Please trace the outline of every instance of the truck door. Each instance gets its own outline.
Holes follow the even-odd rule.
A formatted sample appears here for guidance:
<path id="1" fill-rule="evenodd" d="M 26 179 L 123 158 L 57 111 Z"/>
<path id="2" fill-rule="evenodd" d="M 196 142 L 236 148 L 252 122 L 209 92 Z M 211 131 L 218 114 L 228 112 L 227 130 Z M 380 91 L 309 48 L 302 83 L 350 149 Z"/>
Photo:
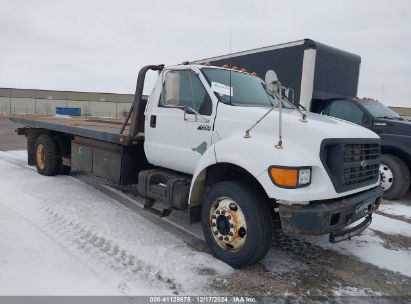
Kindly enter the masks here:
<path id="1" fill-rule="evenodd" d="M 207 149 L 211 143 L 214 107 L 211 98 L 199 77 L 196 73 L 190 70 L 168 70 L 163 73 L 164 82 L 162 92 L 157 106 L 152 107 L 148 114 L 149 126 L 146 122 L 146 132 L 150 132 L 146 142 L 147 154 L 148 161 L 155 165 L 191 174 L 193 173 L 202 155 Z"/>

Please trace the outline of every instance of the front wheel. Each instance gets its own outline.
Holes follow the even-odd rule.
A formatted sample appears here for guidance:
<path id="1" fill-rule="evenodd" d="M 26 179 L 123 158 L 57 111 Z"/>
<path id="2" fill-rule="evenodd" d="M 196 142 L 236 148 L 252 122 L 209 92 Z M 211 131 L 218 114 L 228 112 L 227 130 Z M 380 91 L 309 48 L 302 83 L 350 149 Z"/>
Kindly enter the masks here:
<path id="1" fill-rule="evenodd" d="M 407 165 L 399 158 L 394 155 L 384 154 L 381 157 L 380 172 L 381 180 L 381 184 L 384 190 L 383 198 L 390 200 L 399 198 L 404 195 L 407 191 L 409 187 L 410 181 L 410 174 Z"/>
<path id="2" fill-rule="evenodd" d="M 257 190 L 240 183 L 232 181 L 226 181 L 215 184 L 209 191 L 204 199 L 202 207 L 202 226 L 206 241 L 214 255 L 221 260 L 234 267 L 239 267 L 249 265 L 257 262 L 265 256 L 271 246 L 272 236 L 272 220 L 270 207 L 262 195 L 259 194 Z"/>

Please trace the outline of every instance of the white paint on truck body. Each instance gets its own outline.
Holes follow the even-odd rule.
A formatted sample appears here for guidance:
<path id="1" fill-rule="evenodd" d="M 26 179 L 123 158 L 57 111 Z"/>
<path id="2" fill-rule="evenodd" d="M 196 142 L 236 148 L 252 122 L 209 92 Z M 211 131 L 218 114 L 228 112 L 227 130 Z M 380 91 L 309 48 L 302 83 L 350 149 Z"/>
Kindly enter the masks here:
<path id="1" fill-rule="evenodd" d="M 193 174 L 201 159 L 204 154 L 199 153 L 197 148 L 201 145 L 206 144 L 207 148 L 211 148 L 212 130 L 212 125 L 214 120 L 217 102 L 217 99 L 213 100 L 212 112 L 208 123 L 200 119 L 196 121 L 193 114 L 187 114 L 184 120 L 184 110 L 180 108 L 167 107 L 161 106 L 160 101 L 161 93 L 164 80 L 161 74 L 158 80 L 153 91 L 148 100 L 145 115 L 145 153 L 149 162 L 158 166 L 189 174 Z M 198 69 L 193 69 L 202 82 L 208 93 L 212 98 L 215 97 L 205 79 Z M 156 128 L 150 127 L 150 120 L 152 115 L 156 115 Z M 186 70 L 190 66 L 175 66 L 167 69 L 180 70 Z M 198 129 L 206 125 L 210 127 L 210 131 Z"/>
<path id="2" fill-rule="evenodd" d="M 241 167 L 246 170 L 256 178 L 270 198 L 278 199 L 280 203 L 295 204 L 305 204 L 313 200 L 321 200 L 342 197 L 363 191 L 377 186 L 378 182 L 374 184 L 349 191 L 337 193 L 320 159 L 320 148 L 322 140 L 332 138 L 379 138 L 374 132 L 354 124 L 312 113 L 306 113 L 308 122 L 304 123 L 300 120 L 301 116 L 296 110 L 283 109 L 283 149 L 278 149 L 274 147 L 278 140 L 278 109 L 274 110 L 251 131 L 251 138 L 244 138 L 245 131 L 250 127 L 270 109 L 266 107 L 234 106 L 219 102 L 200 70 L 203 66 L 193 65 L 187 65 L 183 67 L 193 70 L 199 77 L 211 98 L 213 103 L 213 111 L 208 124 L 212 127 L 209 131 L 197 130 L 198 126 L 206 124 L 200 120 L 196 122 L 184 120 L 184 110 L 159 106 L 159 100 L 163 83 L 162 76 L 157 82 L 154 92 L 150 97 L 146 108 L 145 133 L 146 131 L 145 150 L 148 161 L 152 164 L 193 175 L 192 187 L 200 173 L 209 166 L 218 163 L 230 163 Z M 275 186 L 269 177 L 268 169 L 271 165 L 296 167 L 303 166 L 312 166 L 311 184 L 307 187 L 294 189 L 286 189 Z M 208 147 L 202 155 L 192 149 L 205 141 Z M 150 127 L 150 115 L 157 115 L 157 124 L 155 128 Z M 181 65 L 175 68 L 180 69 Z"/>

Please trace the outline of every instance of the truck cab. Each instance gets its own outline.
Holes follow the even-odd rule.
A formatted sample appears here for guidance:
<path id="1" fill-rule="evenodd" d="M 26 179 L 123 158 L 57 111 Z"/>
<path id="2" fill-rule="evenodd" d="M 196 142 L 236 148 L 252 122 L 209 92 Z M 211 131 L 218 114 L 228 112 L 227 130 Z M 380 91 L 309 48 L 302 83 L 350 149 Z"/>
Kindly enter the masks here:
<path id="1" fill-rule="evenodd" d="M 380 102 L 371 98 L 361 99 L 356 98 L 354 99 L 339 99 L 330 101 L 323 112 L 326 115 L 339 118 L 365 127 L 373 131 L 379 135 L 381 139 L 381 149 L 382 153 L 380 169 L 381 179 L 382 185 L 385 189 L 384 198 L 389 199 L 396 199 L 402 196 L 407 192 L 410 182 L 411 154 L 411 122 L 401 117 L 393 111 Z"/>
<path id="2" fill-rule="evenodd" d="M 167 68 L 163 70 L 148 101 L 145 111 L 145 138 L 144 147 L 148 162 L 154 166 L 184 173 L 191 177 L 188 206 L 192 222 L 201 221 L 206 239 L 215 254 L 225 261 L 229 256 L 233 264 L 244 247 L 263 245 L 270 234 L 269 229 L 262 233 L 251 234 L 255 231 L 271 225 L 272 220 L 265 220 L 267 214 L 273 214 L 284 233 L 295 235 L 320 235 L 337 231 L 361 218 L 378 207 L 382 191 L 379 186 L 379 138 L 375 133 L 355 125 L 313 113 L 306 113 L 306 120 L 302 120 L 300 113 L 287 102 L 283 103 L 281 119 L 280 109 L 275 106 L 279 99 L 266 93 L 266 84 L 260 78 L 247 72 L 203 65 L 187 64 Z M 278 144 L 280 128 L 283 128 L 280 148 Z M 362 222 L 356 229 L 362 229 L 369 224 Z M 332 234 L 329 240 L 336 241 L 339 236 Z M 243 238 L 248 233 L 249 246 Z"/>

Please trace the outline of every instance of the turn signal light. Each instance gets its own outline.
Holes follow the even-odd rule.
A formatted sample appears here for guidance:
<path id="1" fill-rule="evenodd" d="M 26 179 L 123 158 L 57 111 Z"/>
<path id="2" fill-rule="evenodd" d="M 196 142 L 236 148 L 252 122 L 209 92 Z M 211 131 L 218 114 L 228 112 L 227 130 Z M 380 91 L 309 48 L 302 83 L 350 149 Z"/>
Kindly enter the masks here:
<path id="1" fill-rule="evenodd" d="M 229 66 L 228 64 L 225 64 L 221 67 L 226 68 L 230 67 Z"/>
<path id="2" fill-rule="evenodd" d="M 304 187 L 309 185 L 311 181 L 311 167 L 279 167 L 271 166 L 268 171 L 271 179 L 276 186 L 284 188 L 297 188 Z"/>

